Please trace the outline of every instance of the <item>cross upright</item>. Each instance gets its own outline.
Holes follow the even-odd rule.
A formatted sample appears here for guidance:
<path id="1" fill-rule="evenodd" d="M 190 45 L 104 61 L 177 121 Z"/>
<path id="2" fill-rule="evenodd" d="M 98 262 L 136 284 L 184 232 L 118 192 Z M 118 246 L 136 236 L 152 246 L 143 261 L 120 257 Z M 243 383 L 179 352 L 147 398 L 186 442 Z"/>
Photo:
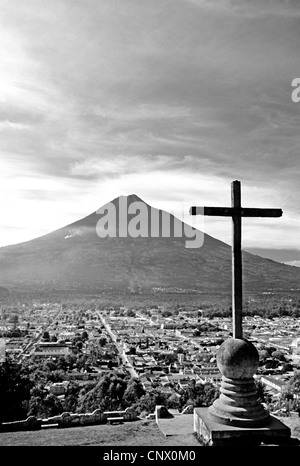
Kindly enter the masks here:
<path id="1" fill-rule="evenodd" d="M 233 321 L 232 325 L 233 331 L 233 338 L 239 339 L 243 339 L 242 324 L 242 301 L 243 297 L 242 290 L 242 260 L 241 237 L 242 237 L 241 222 L 241 217 L 281 217 L 283 213 L 282 209 L 248 208 L 241 207 L 241 190 L 240 181 L 236 181 L 231 182 L 231 207 L 198 207 L 194 206 L 190 208 L 190 215 L 197 215 L 220 216 L 228 216 L 232 217 L 232 313 Z"/>

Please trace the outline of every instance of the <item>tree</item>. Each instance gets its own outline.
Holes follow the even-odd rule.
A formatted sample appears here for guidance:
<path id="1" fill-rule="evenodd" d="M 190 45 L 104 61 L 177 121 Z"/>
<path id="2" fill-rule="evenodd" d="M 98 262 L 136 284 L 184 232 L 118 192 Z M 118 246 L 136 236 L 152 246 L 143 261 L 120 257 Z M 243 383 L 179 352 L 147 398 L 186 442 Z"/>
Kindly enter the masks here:
<path id="1" fill-rule="evenodd" d="M 257 392 L 258 400 L 262 403 L 271 401 L 271 398 L 266 389 L 264 385 L 261 381 L 262 380 L 255 380 L 255 384 Z"/>
<path id="2" fill-rule="evenodd" d="M 32 395 L 29 401 L 28 412 L 28 416 L 32 416 L 31 415 L 39 417 L 44 397 L 44 395 L 41 391 L 41 393 L 37 394 L 39 393 L 32 394 Z"/>
<path id="3" fill-rule="evenodd" d="M 287 385 L 287 391 L 298 396 L 299 398 L 300 394 L 300 371 L 297 371 L 294 376 L 290 379 Z"/>
<path id="4" fill-rule="evenodd" d="M 5 363 L 0 364 L 0 422 L 16 420 L 26 418 L 28 403 L 30 396 L 30 391 L 33 385 L 33 383 L 30 378 L 29 370 L 28 366 L 16 364 L 7 356 Z"/>
<path id="5" fill-rule="evenodd" d="M 68 354 L 70 355 L 67 355 L 65 359 L 66 359 L 66 361 L 68 368 L 71 368 L 76 364 L 77 360 L 77 356 L 73 354 Z"/>
<path id="6" fill-rule="evenodd" d="M 78 409 L 79 412 L 90 412 L 98 408 L 99 408 L 105 411 L 110 410 L 117 410 L 124 409 L 126 405 L 124 398 L 124 394 L 127 387 L 128 379 L 126 379 L 124 374 L 114 371 L 106 375 L 96 384 L 96 386 L 80 399 Z"/>
<path id="7" fill-rule="evenodd" d="M 179 397 L 176 393 L 172 393 L 168 398 L 167 400 L 166 407 L 172 409 L 178 409 L 178 411 L 181 407 L 180 395 Z"/>
<path id="8" fill-rule="evenodd" d="M 53 371 L 57 369 L 57 364 L 52 360 L 48 360 L 50 361 L 45 361 L 43 364 L 43 369 L 48 372 L 51 371 Z"/>
<path id="9" fill-rule="evenodd" d="M 61 369 L 56 370 L 52 371 L 48 374 L 47 381 L 52 382 L 61 382 L 65 380 L 66 380 L 67 377 L 65 371 Z"/>
<path id="10" fill-rule="evenodd" d="M 113 368 L 113 364 L 111 360 L 109 360 L 107 364 L 108 369 L 112 370 L 111 369 Z"/>
<path id="11" fill-rule="evenodd" d="M 76 412 L 76 409 L 78 404 L 79 394 L 81 389 L 77 382 L 70 382 L 68 386 L 66 391 L 64 400 L 63 400 L 62 404 L 64 411 L 71 412 Z"/>
<path id="12" fill-rule="evenodd" d="M 279 351 L 275 350 L 277 351 L 273 351 L 271 355 L 273 357 L 271 358 L 278 359 L 280 361 L 286 361 L 286 360 L 285 356 L 283 352 Z"/>
<path id="13" fill-rule="evenodd" d="M 48 341 L 49 343 L 50 339 L 50 336 L 48 331 L 44 331 L 43 334 L 42 338 L 44 341 Z"/>
<path id="14" fill-rule="evenodd" d="M 163 354 L 159 355 L 159 360 L 163 360 L 165 363 L 169 365 L 174 363 L 174 362 L 178 360 L 178 359 L 177 355 L 173 354 Z"/>
<path id="15" fill-rule="evenodd" d="M 131 379 L 128 384 L 126 389 L 124 393 L 124 400 L 128 407 L 129 406 L 130 406 L 138 401 L 141 397 L 141 396 L 145 395 L 145 391 L 140 381 L 135 379 Z"/>
<path id="16" fill-rule="evenodd" d="M 82 351 L 83 346 L 83 342 L 81 340 L 77 340 L 79 341 L 76 341 L 75 346 L 76 349 L 80 351 L 81 349 Z"/>
<path id="17" fill-rule="evenodd" d="M 181 392 L 182 398 L 181 402 L 183 407 L 188 406 L 186 405 L 192 404 L 196 407 L 206 406 L 210 406 L 213 402 L 219 395 L 219 389 L 214 385 L 210 382 L 203 384 L 195 384 L 195 381 L 190 381 L 189 387 Z"/>
<path id="18" fill-rule="evenodd" d="M 282 371 L 280 372 L 285 373 L 293 370 L 293 365 L 291 363 L 285 362 L 282 365 Z"/>
<path id="19" fill-rule="evenodd" d="M 107 343 L 107 339 L 105 337 L 101 337 L 99 340 L 99 345 L 102 347 L 106 345 Z"/>
<path id="20" fill-rule="evenodd" d="M 88 340 L 89 337 L 87 331 L 83 331 L 81 335 L 81 339 L 84 341 Z"/>
<path id="21" fill-rule="evenodd" d="M 263 349 L 259 351 L 259 357 L 260 363 L 262 363 L 263 364 L 269 356 L 269 354 L 267 350 Z"/>
<path id="22" fill-rule="evenodd" d="M 68 364 L 66 358 L 64 356 L 60 356 L 57 362 L 57 369 L 62 369 L 60 370 L 66 371 L 68 366 Z"/>
<path id="23" fill-rule="evenodd" d="M 79 370 L 85 368 L 88 356 L 86 355 L 80 355 L 80 357 L 78 357 L 76 364 Z"/>
<path id="24" fill-rule="evenodd" d="M 32 395 L 29 402 L 29 408 L 28 415 L 34 415 L 37 417 L 47 418 L 63 413 L 63 407 L 61 401 L 53 394 L 47 394 L 46 390 L 41 389 L 39 391 L 35 390 Z"/>
<path id="25" fill-rule="evenodd" d="M 280 362 L 278 360 L 274 359 L 268 359 L 265 363 L 265 368 L 268 369 L 273 369 L 277 368 L 280 364 Z"/>
<path id="26" fill-rule="evenodd" d="M 292 317 L 297 318 L 299 318 L 300 316 L 300 309 L 298 308 L 294 308 L 292 311 Z"/>
<path id="27" fill-rule="evenodd" d="M 137 403 L 133 405 L 133 408 L 140 412 L 153 413 L 155 409 L 156 405 L 167 405 L 167 402 L 168 396 L 155 389 L 150 391 L 149 391 L 144 395 L 141 397 Z"/>
<path id="28" fill-rule="evenodd" d="M 275 347 L 269 346 L 271 347 L 265 347 L 265 348 L 271 358 L 272 353 L 275 351 L 276 351 L 276 347 Z"/>
<path id="29" fill-rule="evenodd" d="M 9 322 L 14 324 L 17 325 L 19 321 L 19 318 L 17 314 L 13 314 L 9 319 Z"/>

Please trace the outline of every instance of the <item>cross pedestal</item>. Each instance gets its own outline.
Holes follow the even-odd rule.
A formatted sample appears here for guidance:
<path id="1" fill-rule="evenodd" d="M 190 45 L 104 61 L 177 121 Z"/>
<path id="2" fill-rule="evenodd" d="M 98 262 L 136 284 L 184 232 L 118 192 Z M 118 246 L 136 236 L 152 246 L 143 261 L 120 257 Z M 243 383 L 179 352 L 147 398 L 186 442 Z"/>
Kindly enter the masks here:
<path id="1" fill-rule="evenodd" d="M 256 372 L 259 364 L 259 358 L 257 350 L 252 343 L 244 339 L 231 338 L 227 340 L 221 345 L 217 354 L 217 364 L 222 376 L 219 398 L 213 404 L 209 409 L 209 415 L 213 420 L 222 424 L 233 425 L 239 427 L 258 427 L 266 425 L 269 421 L 269 414 L 258 400 L 256 388 L 253 376 Z"/>
<path id="2" fill-rule="evenodd" d="M 232 444 L 244 442 L 257 444 L 266 443 L 286 443 L 290 437 L 290 429 L 268 413 L 259 401 L 253 377 L 257 370 L 259 363 L 259 356 L 254 344 L 243 338 L 242 325 L 242 261 L 241 238 L 241 217 L 279 217 L 283 214 L 281 209 L 254 209 L 241 207 L 241 201 L 240 182 L 235 180 L 232 184 L 232 203 L 231 208 L 221 207 L 191 207 L 190 212 L 193 216 L 199 214 L 218 216 L 232 216 L 232 288 L 233 338 L 227 339 L 220 347 L 217 353 L 217 365 L 222 375 L 219 398 L 208 408 L 196 408 L 194 414 L 195 430 L 206 444 Z"/>

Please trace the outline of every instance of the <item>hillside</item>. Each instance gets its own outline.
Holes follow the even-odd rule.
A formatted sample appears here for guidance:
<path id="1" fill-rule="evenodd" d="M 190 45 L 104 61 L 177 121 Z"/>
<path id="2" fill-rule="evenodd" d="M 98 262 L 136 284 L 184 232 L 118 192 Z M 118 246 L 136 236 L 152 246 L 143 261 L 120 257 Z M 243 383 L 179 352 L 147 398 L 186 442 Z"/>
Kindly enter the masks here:
<path id="1" fill-rule="evenodd" d="M 55 290 L 131 293 L 164 289 L 206 292 L 231 292 L 231 247 L 205 233 L 203 247 L 190 249 L 185 247 L 185 241 L 195 234 L 193 229 L 171 215 L 171 234 L 167 237 L 163 237 L 161 225 L 162 216 L 169 214 L 153 209 L 136 196 L 132 195 L 127 197 L 123 196 L 112 201 L 116 209 L 117 219 L 115 231 L 116 237 L 109 236 L 104 238 L 98 237 L 99 221 L 104 215 L 105 209 L 108 205 L 102 207 L 102 214 L 95 212 L 80 220 L 39 238 L 27 242 L 0 248 L 0 285 L 8 289 Z M 292 288 L 299 288 L 300 278 L 300 268 L 293 267 L 244 252 L 243 256 L 244 266 L 244 280 L 245 290 L 252 291 L 273 289 L 280 290 L 288 290 Z M 158 237 L 120 237 L 121 225 L 118 220 L 120 203 L 126 201 L 129 206 L 136 202 L 141 202 L 148 213 L 148 230 L 150 233 L 152 215 L 160 219 Z M 174 236 L 174 224 L 184 232 L 181 237 Z M 134 218 L 137 214 L 128 214 L 127 227 Z"/>
<path id="2" fill-rule="evenodd" d="M 178 435 L 164 436 L 158 427 L 155 421 L 142 420 L 120 425 L 102 425 L 79 427 L 60 429 L 51 428 L 46 430 L 36 431 L 12 432 L 1 432 L 0 447 L 10 446 L 14 447 L 19 446 L 98 446 L 104 447 L 107 446 L 147 446 L 168 447 L 172 446 L 179 447 L 200 447 L 201 445 L 193 434 L 184 435 L 178 432 Z M 279 419 L 284 423 L 291 428 L 291 436 L 295 439 L 300 439 L 300 420 L 298 419 L 284 417 Z"/>
<path id="3" fill-rule="evenodd" d="M 178 435 L 169 437 L 165 437 L 159 429 L 155 421 L 135 421 L 119 425 L 103 425 L 79 427 L 60 429 L 50 429 L 38 431 L 14 432 L 7 432 L 1 433 L 0 446 L 98 446 L 201 446 L 192 434 L 187 436 L 183 435 Z"/>

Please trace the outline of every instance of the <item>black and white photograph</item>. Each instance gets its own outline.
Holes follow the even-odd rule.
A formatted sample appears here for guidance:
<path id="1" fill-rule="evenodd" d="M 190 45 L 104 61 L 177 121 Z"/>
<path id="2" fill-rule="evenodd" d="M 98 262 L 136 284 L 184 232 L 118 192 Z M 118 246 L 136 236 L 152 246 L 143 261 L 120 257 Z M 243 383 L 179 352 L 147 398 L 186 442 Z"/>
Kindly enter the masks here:
<path id="1" fill-rule="evenodd" d="M 215 450 L 260 447 L 259 452 L 286 451 L 300 444 L 300 2 L 291 0 L 0 0 L 0 445 L 3 455 L 8 447 L 48 447 L 94 447 L 100 463 L 150 464 L 171 461 L 199 464 L 205 451 L 207 459 Z"/>

